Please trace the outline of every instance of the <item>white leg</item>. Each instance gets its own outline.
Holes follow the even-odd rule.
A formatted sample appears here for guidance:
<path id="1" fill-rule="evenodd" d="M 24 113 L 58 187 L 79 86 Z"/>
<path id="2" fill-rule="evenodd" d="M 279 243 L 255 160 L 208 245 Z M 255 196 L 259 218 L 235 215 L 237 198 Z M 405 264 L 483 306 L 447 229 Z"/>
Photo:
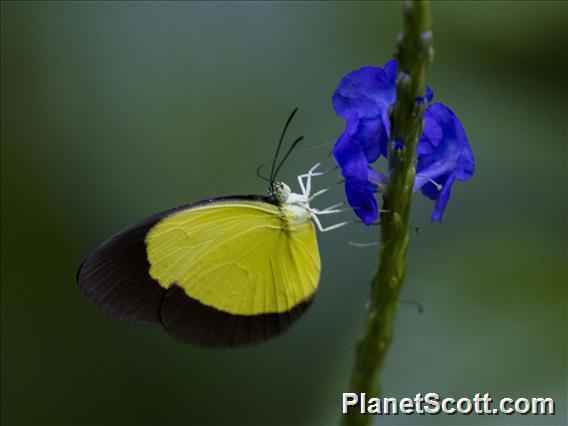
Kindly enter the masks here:
<path id="1" fill-rule="evenodd" d="M 341 202 L 323 209 L 324 210 L 321 210 L 313 208 L 311 210 L 317 215 L 331 214 L 340 213 L 351 210 L 349 209 L 340 209 L 336 208 L 345 204 Z"/>
<path id="2" fill-rule="evenodd" d="M 311 190 L 311 178 L 315 176 L 321 176 L 325 174 L 321 172 L 315 172 L 315 169 L 320 166 L 321 163 L 317 163 L 316 165 L 311 168 L 308 172 L 297 177 L 302 193 L 305 197 L 309 197 Z M 303 178 L 306 178 L 306 184 L 304 184 Z"/>
<path id="3" fill-rule="evenodd" d="M 309 170 L 308 171 L 308 177 L 306 180 L 306 197 L 309 197 L 312 191 L 312 176 L 314 176 L 314 173 L 321 163 L 316 163 L 316 165 Z"/>
<path id="4" fill-rule="evenodd" d="M 316 225 L 320 232 L 326 232 L 343 226 L 348 224 L 350 222 L 343 222 L 332 225 L 325 228 L 323 227 L 316 214 L 312 212 L 312 217 Z"/>
<path id="5" fill-rule="evenodd" d="M 311 178 L 314 176 L 323 175 L 323 173 L 315 173 L 315 171 L 321 164 L 322 163 L 318 162 L 308 171 L 308 174 L 306 186 L 306 192 L 305 196 L 309 196 L 311 192 Z"/>
<path id="6" fill-rule="evenodd" d="M 319 162 L 315 164 L 308 172 L 308 174 L 313 174 L 317 168 L 321 165 L 321 162 Z"/>
<path id="7" fill-rule="evenodd" d="M 326 211 L 336 209 L 336 208 L 344 205 L 344 204 L 345 203 L 342 202 L 338 203 L 323 209 L 322 211 Z"/>
<path id="8" fill-rule="evenodd" d="M 301 187 L 302 195 L 305 197 L 307 197 L 306 193 L 306 189 L 304 185 L 303 178 L 307 175 L 298 175 L 297 178 L 299 183 L 300 189 Z"/>
<path id="9" fill-rule="evenodd" d="M 339 209 L 325 210 L 311 209 L 316 215 L 320 215 L 335 214 L 345 212 L 349 210 L 350 209 Z"/>
<path id="10" fill-rule="evenodd" d="M 348 222 L 341 222 L 336 224 L 335 224 L 322 229 L 319 231 L 324 232 L 330 231 L 336 229 L 337 229 L 346 225 L 350 223 Z"/>
<path id="11" fill-rule="evenodd" d="M 313 194 L 309 197 L 309 201 L 311 201 L 318 196 L 323 194 L 330 190 L 332 188 L 327 188 L 320 190 Z"/>

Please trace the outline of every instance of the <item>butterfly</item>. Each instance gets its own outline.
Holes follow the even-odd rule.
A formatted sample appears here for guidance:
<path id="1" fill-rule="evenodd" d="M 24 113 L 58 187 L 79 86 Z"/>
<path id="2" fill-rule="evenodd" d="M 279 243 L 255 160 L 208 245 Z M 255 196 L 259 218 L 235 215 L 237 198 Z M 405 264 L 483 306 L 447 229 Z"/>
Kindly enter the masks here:
<path id="1" fill-rule="evenodd" d="M 310 201 L 325 190 L 311 194 L 312 177 L 325 174 L 316 170 L 320 163 L 298 177 L 301 193 L 293 193 L 288 185 L 275 179 L 279 169 L 302 137 L 297 138 L 276 168 L 276 161 L 287 128 L 296 111 L 296 107 L 286 122 L 272 163 L 267 196 L 249 195 L 214 198 L 187 204 L 158 213 L 113 235 L 94 250 L 82 263 L 77 274 L 77 282 L 86 296 L 105 312 L 122 319 L 137 323 L 161 324 L 170 335 L 186 343 L 204 347 L 234 347 L 255 344 L 279 335 L 288 329 L 312 304 L 320 280 L 321 264 L 315 227 L 324 232 L 342 226 L 345 222 L 323 228 L 317 215 L 338 212 L 337 205 L 320 210 L 310 207 Z"/>

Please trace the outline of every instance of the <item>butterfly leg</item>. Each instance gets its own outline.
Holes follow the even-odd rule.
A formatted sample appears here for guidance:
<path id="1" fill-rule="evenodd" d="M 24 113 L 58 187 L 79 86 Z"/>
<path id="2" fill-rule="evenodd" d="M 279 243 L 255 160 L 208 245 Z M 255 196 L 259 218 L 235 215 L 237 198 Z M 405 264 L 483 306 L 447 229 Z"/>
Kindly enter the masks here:
<path id="1" fill-rule="evenodd" d="M 313 212 L 317 215 L 321 215 L 334 214 L 341 213 L 349 210 L 347 209 L 340 209 L 324 210 L 312 209 Z"/>
<path id="2" fill-rule="evenodd" d="M 300 186 L 302 190 L 302 194 L 306 197 L 310 197 L 311 187 L 311 178 L 317 176 L 322 176 L 326 173 L 320 172 L 314 172 L 321 164 L 321 162 L 316 163 L 307 173 L 298 176 L 298 181 Z M 303 179 L 306 178 L 305 186 Z"/>
<path id="3" fill-rule="evenodd" d="M 306 181 L 306 196 L 309 197 L 311 192 L 311 181 L 313 176 L 318 176 L 323 174 L 321 173 L 315 173 L 315 171 L 321 164 L 322 163 L 318 162 L 308 171 L 308 175 Z"/>
<path id="4" fill-rule="evenodd" d="M 344 212 L 350 210 L 348 209 L 339 209 L 337 208 L 345 204 L 342 202 L 328 207 L 322 210 L 316 209 L 312 209 L 313 212 L 320 215 L 323 214 L 332 214 Z"/>
<path id="5" fill-rule="evenodd" d="M 297 177 L 302 193 L 303 196 L 306 197 L 306 189 L 303 180 L 304 177 L 306 177 L 306 175 L 299 175 Z"/>
<path id="6" fill-rule="evenodd" d="M 318 191 L 310 196 L 309 196 L 308 200 L 311 201 L 318 196 L 323 194 L 330 190 L 332 188 L 325 188 L 323 189 Z"/>
<path id="7" fill-rule="evenodd" d="M 339 202 L 341 203 L 338 203 L 323 209 L 322 211 L 326 211 L 333 210 L 337 209 L 337 208 L 342 206 L 346 203 L 342 202 Z M 346 211 L 346 209 L 342 209 L 341 211 Z"/>
<path id="8" fill-rule="evenodd" d="M 349 224 L 349 222 L 341 222 L 324 228 L 316 214 L 316 213 L 312 212 L 312 217 L 316 225 L 320 232 L 325 232 L 333 230 Z"/>

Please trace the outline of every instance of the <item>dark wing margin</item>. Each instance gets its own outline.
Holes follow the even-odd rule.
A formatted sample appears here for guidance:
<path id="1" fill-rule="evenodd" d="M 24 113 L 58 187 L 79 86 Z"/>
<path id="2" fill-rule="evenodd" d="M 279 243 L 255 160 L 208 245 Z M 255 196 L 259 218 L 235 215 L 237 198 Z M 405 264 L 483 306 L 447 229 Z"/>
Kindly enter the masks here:
<path id="1" fill-rule="evenodd" d="M 85 295 L 96 305 L 106 312 L 121 319 L 139 323 L 158 323 L 162 320 L 160 312 L 162 303 L 165 298 L 166 290 L 149 275 L 149 263 L 147 257 L 145 238 L 149 230 L 157 224 L 160 220 L 177 212 L 197 207 L 211 203 L 217 203 L 237 201 L 259 201 L 274 204 L 268 197 L 253 195 L 214 198 L 188 204 L 162 212 L 145 219 L 139 223 L 123 230 L 111 237 L 94 250 L 81 265 L 77 273 L 76 280 Z"/>
<path id="2" fill-rule="evenodd" d="M 202 303 L 186 295 L 183 289 L 177 285 L 173 285 L 166 291 L 160 311 L 162 325 L 170 335 L 183 342 L 197 346 L 212 348 L 219 348 L 247 346 L 256 344 L 277 336 L 284 332 L 298 319 L 304 314 L 313 302 L 313 296 L 297 305 L 291 310 L 281 313 L 276 313 L 252 315 L 236 315 L 223 312 Z"/>
<path id="3" fill-rule="evenodd" d="M 159 214 L 149 218 L 114 235 L 98 247 L 87 257 L 80 267 L 77 276 L 77 282 L 85 295 L 96 305 L 106 312 L 121 319 L 139 323 L 158 323 L 160 306 L 166 290 L 149 275 L 149 265 L 146 252 L 145 237 L 149 230 L 166 215 Z"/>

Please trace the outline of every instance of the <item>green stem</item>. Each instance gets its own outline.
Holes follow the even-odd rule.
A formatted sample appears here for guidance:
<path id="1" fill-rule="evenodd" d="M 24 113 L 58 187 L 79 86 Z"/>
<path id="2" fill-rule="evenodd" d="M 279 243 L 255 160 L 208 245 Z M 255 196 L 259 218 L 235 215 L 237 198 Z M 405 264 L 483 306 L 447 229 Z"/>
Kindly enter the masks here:
<path id="1" fill-rule="evenodd" d="M 425 97 L 425 80 L 426 70 L 433 54 L 429 5 L 427 1 L 420 0 L 404 3 L 404 29 L 400 37 L 398 47 L 398 59 L 399 63 L 396 87 L 396 101 L 390 112 L 391 132 L 389 143 L 389 176 L 390 182 L 383 196 L 385 212 L 381 213 L 381 244 L 379 254 L 379 268 L 371 283 L 370 305 L 364 327 L 363 336 L 357 347 L 355 364 L 349 392 L 366 393 L 367 397 L 376 396 L 381 392 L 378 377 L 392 339 L 395 315 L 397 310 L 399 293 L 404 279 L 406 267 L 406 257 L 409 241 L 409 219 L 416 163 L 416 146 L 422 130 L 422 119 L 426 104 L 418 100 Z M 359 409 L 354 408 L 342 419 L 345 425 L 367 425 L 372 417 L 361 415 Z M 395 147 L 394 141 L 402 143 L 402 149 Z"/>

